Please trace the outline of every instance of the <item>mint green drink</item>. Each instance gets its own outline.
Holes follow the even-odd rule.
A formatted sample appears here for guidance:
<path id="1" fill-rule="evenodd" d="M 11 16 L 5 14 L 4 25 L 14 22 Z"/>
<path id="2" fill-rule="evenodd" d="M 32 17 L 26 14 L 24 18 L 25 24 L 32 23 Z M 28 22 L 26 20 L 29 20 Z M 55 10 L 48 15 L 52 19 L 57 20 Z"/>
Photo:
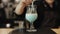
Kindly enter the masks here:
<path id="1" fill-rule="evenodd" d="M 31 13 L 33 14 L 27 13 L 25 17 L 26 17 L 26 21 L 27 20 L 31 23 L 33 23 L 37 18 L 37 13 Z"/>

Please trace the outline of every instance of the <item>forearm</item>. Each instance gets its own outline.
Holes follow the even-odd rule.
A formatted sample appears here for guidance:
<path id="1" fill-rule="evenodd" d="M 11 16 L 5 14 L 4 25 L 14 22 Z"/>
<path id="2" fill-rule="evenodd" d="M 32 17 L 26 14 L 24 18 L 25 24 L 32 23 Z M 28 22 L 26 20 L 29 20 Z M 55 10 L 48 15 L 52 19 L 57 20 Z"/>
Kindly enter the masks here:
<path id="1" fill-rule="evenodd" d="M 16 14 L 19 15 L 23 14 L 25 6 L 24 4 L 20 3 L 19 3 L 16 8 L 15 11 Z"/>
<path id="2" fill-rule="evenodd" d="M 15 12 L 18 16 L 19 15 L 23 14 L 24 10 L 25 7 L 32 3 L 32 0 L 21 0 L 19 4 L 17 6 Z"/>

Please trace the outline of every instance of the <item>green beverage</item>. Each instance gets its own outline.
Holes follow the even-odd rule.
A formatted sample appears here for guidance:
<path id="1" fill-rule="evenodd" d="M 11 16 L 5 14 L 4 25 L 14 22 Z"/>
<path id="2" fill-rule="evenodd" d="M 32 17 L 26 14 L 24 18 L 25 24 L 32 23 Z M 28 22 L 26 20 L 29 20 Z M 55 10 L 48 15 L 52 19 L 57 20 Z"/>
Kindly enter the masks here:
<path id="1" fill-rule="evenodd" d="M 30 13 L 32 14 L 28 13 L 27 13 L 25 17 L 26 17 L 26 21 L 27 20 L 31 23 L 33 23 L 37 18 L 37 13 Z"/>

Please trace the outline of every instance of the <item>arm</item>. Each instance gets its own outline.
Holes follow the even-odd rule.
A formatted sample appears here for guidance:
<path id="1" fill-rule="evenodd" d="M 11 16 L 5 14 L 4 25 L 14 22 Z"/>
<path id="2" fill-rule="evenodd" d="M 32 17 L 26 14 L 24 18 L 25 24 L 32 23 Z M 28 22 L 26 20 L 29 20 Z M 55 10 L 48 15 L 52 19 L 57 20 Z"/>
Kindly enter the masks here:
<path id="1" fill-rule="evenodd" d="M 21 3 L 19 3 L 16 8 L 15 11 L 15 12 L 17 15 L 21 15 L 24 11 L 25 5 Z"/>
<path id="2" fill-rule="evenodd" d="M 29 5 L 32 1 L 33 0 L 21 0 L 21 1 L 17 6 L 15 12 L 18 16 L 19 15 L 23 14 L 24 10 L 25 7 Z"/>

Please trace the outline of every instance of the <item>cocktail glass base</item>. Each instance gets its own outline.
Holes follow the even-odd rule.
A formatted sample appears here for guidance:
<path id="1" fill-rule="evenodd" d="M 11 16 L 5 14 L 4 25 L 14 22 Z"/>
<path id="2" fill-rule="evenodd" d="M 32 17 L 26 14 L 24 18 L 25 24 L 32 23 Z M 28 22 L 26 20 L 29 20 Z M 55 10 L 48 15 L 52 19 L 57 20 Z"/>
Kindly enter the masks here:
<path id="1" fill-rule="evenodd" d="M 37 30 L 35 29 L 29 29 L 25 31 L 29 32 L 37 32 Z"/>

